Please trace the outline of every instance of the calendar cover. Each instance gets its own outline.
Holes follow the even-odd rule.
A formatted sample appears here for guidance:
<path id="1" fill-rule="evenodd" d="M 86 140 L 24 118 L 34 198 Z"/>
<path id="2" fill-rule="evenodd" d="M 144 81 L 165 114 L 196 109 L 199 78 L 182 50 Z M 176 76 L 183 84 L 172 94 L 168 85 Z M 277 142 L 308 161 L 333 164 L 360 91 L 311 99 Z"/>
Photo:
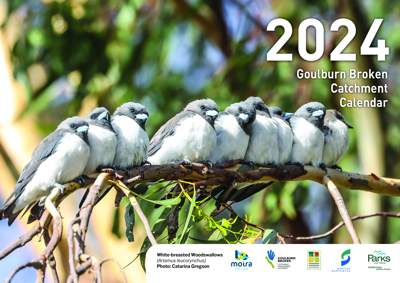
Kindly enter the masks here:
<path id="1" fill-rule="evenodd" d="M 395 267 L 400 263 L 400 117 L 396 110 L 400 105 L 400 5 L 399 1 L 287 0 L 174 0 L 170 1 L 144 0 L 0 0 L 0 280 L 6 282 L 215 282 L 219 278 L 235 281 L 264 280 L 359 280 L 360 276 L 369 282 L 388 280 L 399 274 Z"/>

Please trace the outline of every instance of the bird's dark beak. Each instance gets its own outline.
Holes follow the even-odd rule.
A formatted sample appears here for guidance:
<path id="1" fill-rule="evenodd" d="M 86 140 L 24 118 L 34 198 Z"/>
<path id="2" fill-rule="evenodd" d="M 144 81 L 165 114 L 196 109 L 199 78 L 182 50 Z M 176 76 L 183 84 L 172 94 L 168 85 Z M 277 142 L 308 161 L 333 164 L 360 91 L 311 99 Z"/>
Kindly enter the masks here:
<path id="1" fill-rule="evenodd" d="M 88 134 L 89 126 L 85 125 L 78 127 L 77 130 L 76 130 L 79 135 L 81 135 L 81 136 L 85 142 L 88 142 Z"/>
<path id="2" fill-rule="evenodd" d="M 249 118 L 250 116 L 248 114 L 244 113 L 240 113 L 238 116 L 239 122 L 240 120 L 241 125 L 245 125 L 249 122 Z"/>
<path id="3" fill-rule="evenodd" d="M 144 129 L 148 118 L 148 114 L 146 113 L 138 113 L 140 114 L 136 114 L 135 117 L 136 122 Z"/>
<path id="4" fill-rule="evenodd" d="M 212 125 L 213 125 L 215 121 L 218 116 L 218 111 L 217 111 L 213 109 L 209 110 L 208 109 L 205 113 L 205 117 L 208 122 Z"/>
<path id="5" fill-rule="evenodd" d="M 318 118 L 316 119 L 320 119 L 324 117 L 325 113 L 323 110 L 317 110 L 313 112 L 312 115 L 312 116 Z"/>
<path id="6" fill-rule="evenodd" d="M 350 125 L 350 124 L 345 121 L 343 121 L 348 128 L 353 129 L 354 127 Z"/>
<path id="7" fill-rule="evenodd" d="M 285 112 L 282 117 L 284 117 L 282 118 L 286 121 L 289 121 L 290 119 L 294 114 L 294 113 Z"/>

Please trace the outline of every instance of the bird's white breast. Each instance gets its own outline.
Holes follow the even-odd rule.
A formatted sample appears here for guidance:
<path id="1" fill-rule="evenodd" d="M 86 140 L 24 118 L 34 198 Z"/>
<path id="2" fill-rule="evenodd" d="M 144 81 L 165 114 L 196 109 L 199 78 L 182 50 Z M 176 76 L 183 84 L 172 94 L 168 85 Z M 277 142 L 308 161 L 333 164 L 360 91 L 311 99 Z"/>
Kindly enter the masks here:
<path id="1" fill-rule="evenodd" d="M 100 126 L 92 124 L 90 124 L 88 134 L 88 138 L 90 146 L 91 151 L 88 163 L 85 169 L 84 173 L 87 174 L 95 173 L 98 167 L 103 167 L 112 166 L 115 155 L 116 150 L 117 140 L 115 133 L 110 130 Z"/>
<path id="2" fill-rule="evenodd" d="M 321 130 L 320 130 L 312 124 L 303 118 L 299 117 L 293 117 L 291 120 L 292 129 L 294 138 L 291 159 L 292 162 L 298 162 L 304 164 L 311 164 L 314 166 L 319 166 L 322 161 L 322 155 L 324 140 L 324 136 Z"/>
<path id="3" fill-rule="evenodd" d="M 219 116 L 215 122 L 215 129 L 217 136 L 217 144 L 212 153 L 210 160 L 213 162 L 221 162 L 229 160 L 244 159 L 248 145 L 249 141 L 249 137 L 242 129 L 234 116 L 230 114 L 225 114 Z"/>
<path id="4" fill-rule="evenodd" d="M 164 138 L 160 149 L 153 155 L 148 158 L 148 161 L 152 164 L 163 164 L 185 160 L 193 162 L 204 161 L 209 159 L 213 149 L 216 145 L 216 134 L 214 128 L 204 119 L 199 115 L 196 114 L 192 116 L 185 118 L 178 122 L 173 135 Z"/>
<path id="5" fill-rule="evenodd" d="M 63 184 L 73 180 L 82 174 L 89 158 L 90 152 L 89 146 L 80 138 L 76 135 L 71 133 L 66 133 L 54 151 L 46 160 L 41 163 L 30 182 L 26 186 L 23 192 L 17 201 L 14 211 L 17 211 L 28 205 L 34 201 L 46 195 L 55 184 Z"/>
<path id="6" fill-rule="evenodd" d="M 279 160 L 278 132 L 278 127 L 276 123 L 272 118 L 262 115 L 257 114 L 255 120 L 252 125 L 251 135 L 248 148 L 246 153 L 245 160 L 253 162 L 259 164 L 278 164 Z"/>
<path id="7" fill-rule="evenodd" d="M 276 117 L 273 117 L 273 118 L 277 125 L 278 129 L 278 139 L 279 155 L 279 159 L 278 164 L 282 165 L 288 162 L 289 162 L 293 144 L 293 135 L 291 127 L 284 121 L 280 118 Z"/>
<path id="8" fill-rule="evenodd" d="M 325 142 L 323 152 L 323 162 L 328 166 L 332 166 L 337 164 L 337 163 L 348 149 L 348 127 L 340 120 L 337 119 L 333 121 L 329 121 L 326 125 L 329 129 L 325 136 Z"/>
<path id="9" fill-rule="evenodd" d="M 118 115 L 113 117 L 112 122 L 113 128 L 117 135 L 117 148 L 114 160 L 114 166 L 123 169 L 127 169 L 132 167 L 141 165 L 146 160 L 147 154 L 147 149 L 149 141 L 147 133 L 132 119 L 126 116 Z"/>

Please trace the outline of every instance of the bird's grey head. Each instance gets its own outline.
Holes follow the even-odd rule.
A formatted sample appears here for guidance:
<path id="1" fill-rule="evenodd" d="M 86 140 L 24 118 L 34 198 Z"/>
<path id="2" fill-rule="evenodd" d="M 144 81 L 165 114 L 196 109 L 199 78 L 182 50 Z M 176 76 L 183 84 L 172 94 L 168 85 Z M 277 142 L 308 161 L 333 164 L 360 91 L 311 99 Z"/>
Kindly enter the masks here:
<path id="1" fill-rule="evenodd" d="M 326 108 L 325 107 L 322 103 L 316 102 L 310 102 L 303 105 L 299 108 L 297 110 L 294 114 L 294 116 L 301 117 L 307 120 L 314 125 L 319 128 L 322 129 L 324 118 L 326 112 Z"/>
<path id="2" fill-rule="evenodd" d="M 255 119 L 256 115 L 256 111 L 253 105 L 249 103 L 245 102 L 238 102 L 240 103 L 235 103 L 226 108 L 225 111 L 226 112 L 230 114 L 234 115 L 239 124 L 246 133 L 250 135 L 250 133 L 251 125 Z"/>
<path id="3" fill-rule="evenodd" d="M 326 111 L 326 114 L 324 120 L 324 124 L 328 122 L 336 120 L 336 119 L 342 121 L 347 127 L 352 129 L 353 128 L 350 124 L 346 122 L 342 114 L 338 111 L 333 109 L 330 109 Z"/>
<path id="4" fill-rule="evenodd" d="M 89 126 L 87 122 L 83 119 L 79 117 L 75 116 L 74 117 L 68 118 L 61 122 L 58 127 L 57 129 L 60 129 L 75 133 L 77 135 L 81 138 L 86 142 L 88 142 L 88 132 Z"/>
<path id="5" fill-rule="evenodd" d="M 109 112 L 105 107 L 98 107 L 93 110 L 92 110 L 88 116 L 88 120 L 89 119 L 96 124 L 112 130 L 110 113 Z"/>
<path id="6" fill-rule="evenodd" d="M 137 122 L 138 125 L 144 129 L 145 129 L 145 125 L 149 116 L 149 115 L 146 109 L 142 104 L 133 102 L 127 102 L 119 107 L 115 110 L 114 115 L 119 115 L 126 116 L 132 119 Z"/>
<path id="7" fill-rule="evenodd" d="M 216 103 L 213 100 L 209 99 L 200 99 L 191 102 L 186 106 L 184 110 L 186 111 L 190 111 L 200 115 L 201 116 L 212 125 L 214 125 L 214 122 L 218 115 L 218 107 Z"/>
<path id="8" fill-rule="evenodd" d="M 284 116 L 284 113 L 280 107 L 276 106 L 269 106 L 268 108 L 271 115 L 274 115 L 282 117 Z"/>
<path id="9" fill-rule="evenodd" d="M 256 110 L 256 111 L 260 111 L 260 112 L 265 114 L 269 117 L 271 117 L 270 111 L 269 110 L 267 106 L 264 102 L 260 97 L 256 97 L 252 96 L 248 98 L 244 101 L 252 105 Z"/>

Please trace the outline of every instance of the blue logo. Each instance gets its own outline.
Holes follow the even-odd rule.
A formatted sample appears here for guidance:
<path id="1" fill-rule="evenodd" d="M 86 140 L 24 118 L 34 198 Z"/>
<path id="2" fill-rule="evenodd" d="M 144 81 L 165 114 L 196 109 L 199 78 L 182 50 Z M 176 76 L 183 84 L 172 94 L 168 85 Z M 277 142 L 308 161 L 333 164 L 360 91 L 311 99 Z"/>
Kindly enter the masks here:
<path id="1" fill-rule="evenodd" d="M 248 259 L 248 255 L 244 252 L 241 252 L 237 250 L 235 250 L 235 258 L 238 260 L 246 260 Z"/>
<path id="2" fill-rule="evenodd" d="M 272 268 L 274 269 L 275 267 L 273 263 L 274 257 L 275 259 L 275 255 L 274 251 L 270 250 L 267 251 L 267 256 L 265 258 Z"/>
<path id="3" fill-rule="evenodd" d="M 341 266 L 345 266 L 346 265 L 350 262 L 351 258 L 350 255 L 351 251 L 352 250 L 348 249 L 344 251 L 343 252 L 341 255 Z"/>
<path id="4" fill-rule="evenodd" d="M 249 261 L 249 257 L 247 253 L 236 250 L 235 251 L 235 257 L 236 261 L 232 261 L 231 263 L 231 267 L 235 268 L 237 270 L 246 270 L 252 267 L 252 263 L 253 262 Z"/>

